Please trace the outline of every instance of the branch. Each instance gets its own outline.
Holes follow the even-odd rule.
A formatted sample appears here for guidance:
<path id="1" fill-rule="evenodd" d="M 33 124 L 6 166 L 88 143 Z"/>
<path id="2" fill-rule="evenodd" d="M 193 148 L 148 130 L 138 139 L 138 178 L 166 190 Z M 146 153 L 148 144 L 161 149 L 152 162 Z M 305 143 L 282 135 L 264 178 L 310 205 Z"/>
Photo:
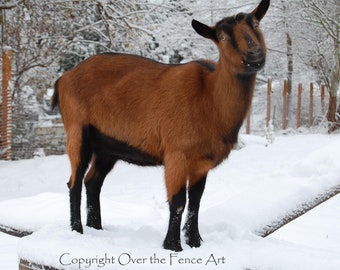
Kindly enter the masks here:
<path id="1" fill-rule="evenodd" d="M 0 6 L 0 10 L 7 10 L 12 9 L 17 7 L 24 2 L 24 0 L 20 0 L 22 1 L 18 1 L 17 3 L 11 3 L 5 4 L 1 3 Z"/>
<path id="2" fill-rule="evenodd" d="M 133 28 L 134 29 L 142 31 L 146 33 L 151 36 L 153 36 L 153 32 L 146 29 L 142 27 L 129 23 L 126 18 L 123 18 L 123 20 L 127 26 L 131 29 Z"/>
<path id="3" fill-rule="evenodd" d="M 339 22 L 338 22 L 329 16 L 313 1 L 310 1 L 312 2 L 308 5 L 305 3 L 304 2 L 305 7 L 310 7 L 310 12 L 314 15 L 316 20 L 328 34 L 329 35 L 334 39 L 336 40 L 337 38 L 337 34 L 332 31 L 333 29 L 332 24 L 333 24 L 337 27 L 339 27 Z"/>

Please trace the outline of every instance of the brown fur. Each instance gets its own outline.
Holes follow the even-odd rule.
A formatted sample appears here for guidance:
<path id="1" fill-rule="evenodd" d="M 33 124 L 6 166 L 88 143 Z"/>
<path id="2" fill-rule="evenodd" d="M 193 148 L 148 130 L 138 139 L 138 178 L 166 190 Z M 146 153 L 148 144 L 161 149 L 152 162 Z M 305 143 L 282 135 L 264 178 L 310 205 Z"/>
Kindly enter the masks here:
<path id="1" fill-rule="evenodd" d="M 58 82 L 59 102 L 67 135 L 67 148 L 71 161 L 73 173 L 79 163 L 78 156 L 80 145 L 82 127 L 91 124 L 99 129 L 105 135 L 127 142 L 131 145 L 164 161 L 169 202 L 190 175 L 201 176 L 220 163 L 230 152 L 237 139 L 231 137 L 240 126 L 250 105 L 252 91 L 242 94 L 242 85 L 239 81 L 228 74 L 225 63 L 221 61 L 216 71 L 212 73 L 197 65 L 192 63 L 176 66 L 163 65 L 138 57 L 126 55 L 97 55 L 84 62 L 75 69 L 64 74 Z M 69 183 L 73 188 L 74 175 Z M 230 137 L 228 143 L 223 142 L 226 137 Z M 254 77 L 252 84 L 256 81 Z M 205 157 L 211 155 L 210 159 Z"/>

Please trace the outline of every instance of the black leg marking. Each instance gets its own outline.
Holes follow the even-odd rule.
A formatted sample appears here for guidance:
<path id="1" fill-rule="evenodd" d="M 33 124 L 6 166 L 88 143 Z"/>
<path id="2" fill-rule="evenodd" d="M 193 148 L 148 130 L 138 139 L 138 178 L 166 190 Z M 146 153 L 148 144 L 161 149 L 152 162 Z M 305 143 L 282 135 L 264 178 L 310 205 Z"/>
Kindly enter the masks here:
<path id="1" fill-rule="evenodd" d="M 191 247 L 200 247 L 201 245 L 201 241 L 202 239 L 199 233 L 198 224 L 198 219 L 200 203 L 201 198 L 204 191 L 206 180 L 206 176 L 204 176 L 192 187 L 190 189 L 188 193 L 189 193 L 189 198 L 188 213 L 186 222 L 184 227 L 186 239 L 186 243 Z"/>
<path id="2" fill-rule="evenodd" d="M 70 200 L 71 222 L 71 229 L 83 234 L 83 230 L 81 220 L 81 199 L 82 183 L 84 175 L 88 167 L 92 153 L 90 145 L 88 139 L 88 133 L 86 128 L 84 128 L 82 134 L 82 142 L 80 152 L 80 162 L 76 171 L 75 181 L 72 189 L 70 189 Z"/>
<path id="3" fill-rule="evenodd" d="M 72 230 L 76 231 L 82 234 L 83 230 L 81 222 L 81 214 L 80 210 L 81 204 L 81 198 L 82 182 L 77 181 L 72 189 L 70 189 L 70 201 L 71 221 L 71 226 Z"/>
<path id="4" fill-rule="evenodd" d="M 175 251 L 181 251 L 183 250 L 181 245 L 180 236 L 180 228 L 181 224 L 182 214 L 184 210 L 186 202 L 186 187 L 183 187 L 179 192 L 179 193 L 173 196 L 171 205 L 170 203 L 169 205 L 170 213 L 169 225 L 167 234 L 163 244 L 164 249 L 169 249 Z"/>
<path id="5" fill-rule="evenodd" d="M 105 179 L 106 175 L 110 172 L 116 162 L 116 159 L 112 159 L 108 158 L 102 159 L 96 159 L 95 164 L 93 164 L 95 171 L 92 178 L 88 179 L 86 183 L 85 182 L 87 197 L 87 226 L 97 229 L 102 229 L 101 219 L 100 200 L 100 196 L 101 188 Z"/>

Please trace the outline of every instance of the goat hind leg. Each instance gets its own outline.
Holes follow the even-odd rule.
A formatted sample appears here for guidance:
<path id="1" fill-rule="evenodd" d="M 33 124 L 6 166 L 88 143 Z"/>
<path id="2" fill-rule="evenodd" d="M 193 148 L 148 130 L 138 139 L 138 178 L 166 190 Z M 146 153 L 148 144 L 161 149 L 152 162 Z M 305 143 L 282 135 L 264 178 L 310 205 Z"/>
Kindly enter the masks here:
<path id="1" fill-rule="evenodd" d="M 87 198 L 87 226 L 97 229 L 102 229 L 101 217 L 100 202 L 100 196 L 101 188 L 105 179 L 106 175 L 110 172 L 117 160 L 115 159 L 111 159 L 108 157 L 104 159 L 99 158 L 94 156 L 91 167 L 88 173 L 85 178 L 85 182 Z"/>
<path id="2" fill-rule="evenodd" d="M 74 136 L 68 136 L 67 146 L 68 154 L 70 159 L 72 172 L 69 183 L 68 183 L 70 199 L 71 229 L 83 234 L 83 229 L 81 221 L 81 196 L 82 184 L 83 178 L 88 167 L 89 162 L 91 157 L 91 150 L 88 142 L 87 133 L 85 129 L 83 129 L 82 134 L 76 133 L 80 137 Z"/>

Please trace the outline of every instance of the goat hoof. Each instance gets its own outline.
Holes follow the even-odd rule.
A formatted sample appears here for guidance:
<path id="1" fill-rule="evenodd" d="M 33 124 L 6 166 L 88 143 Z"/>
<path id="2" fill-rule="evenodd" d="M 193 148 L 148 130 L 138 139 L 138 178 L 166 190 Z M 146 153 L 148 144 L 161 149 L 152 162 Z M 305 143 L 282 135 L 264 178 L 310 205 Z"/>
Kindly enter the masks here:
<path id="1" fill-rule="evenodd" d="M 202 239 L 198 231 L 194 232 L 189 232 L 187 230 L 185 235 L 186 237 L 186 244 L 190 246 L 192 248 L 197 248 L 201 246 L 201 243 Z"/>
<path id="2" fill-rule="evenodd" d="M 194 229 L 194 227 L 189 225 L 191 224 L 187 222 L 184 227 L 183 230 L 185 231 L 186 243 L 188 245 L 192 248 L 197 248 L 201 246 L 202 239 L 199 233 L 198 228 Z"/>
<path id="3" fill-rule="evenodd" d="M 98 230 L 102 230 L 102 226 L 101 223 L 88 221 L 86 225 L 88 227 L 90 227 Z"/>
<path id="4" fill-rule="evenodd" d="M 166 249 L 174 251 L 179 252 L 183 250 L 181 245 L 180 240 L 175 240 L 171 241 L 165 240 L 163 244 L 163 248 Z"/>
<path id="5" fill-rule="evenodd" d="M 201 240 L 202 240 L 199 234 L 198 235 L 193 237 L 194 236 L 192 236 L 188 238 L 187 237 L 186 244 L 188 245 L 192 248 L 197 248 L 201 246 Z"/>
<path id="6" fill-rule="evenodd" d="M 75 231 L 81 234 L 83 234 L 83 229 L 82 224 L 77 222 L 77 223 L 72 224 L 72 231 Z"/>
<path id="7" fill-rule="evenodd" d="M 86 226 L 97 230 L 102 230 L 102 226 L 101 225 L 91 224 L 86 224 Z"/>

